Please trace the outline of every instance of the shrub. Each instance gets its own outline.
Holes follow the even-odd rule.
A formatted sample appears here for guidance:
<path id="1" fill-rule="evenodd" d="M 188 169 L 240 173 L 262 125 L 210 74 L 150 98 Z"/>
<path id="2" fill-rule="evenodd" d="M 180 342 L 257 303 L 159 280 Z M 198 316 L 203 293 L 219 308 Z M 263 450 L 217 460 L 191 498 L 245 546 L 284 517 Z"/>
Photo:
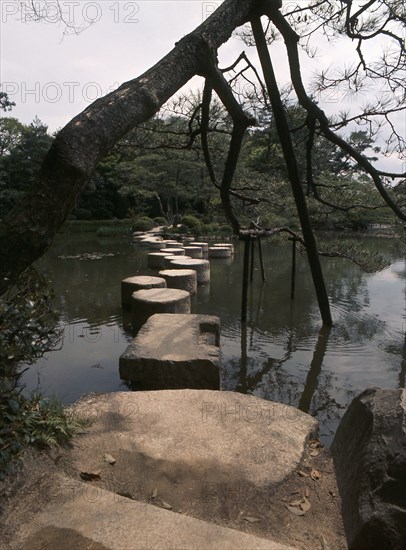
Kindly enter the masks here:
<path id="1" fill-rule="evenodd" d="M 135 218 L 133 220 L 132 226 L 132 230 L 135 231 L 147 231 L 151 230 L 154 226 L 154 223 L 152 219 L 146 216 Z"/>
<path id="2" fill-rule="evenodd" d="M 19 385 L 20 372 L 19 365 L 23 363 L 30 364 L 54 347 L 60 338 L 57 314 L 53 311 L 52 297 L 46 280 L 37 274 L 32 267 L 25 271 L 16 284 L 5 292 L 0 299 L 0 416 L 2 420 L 0 424 L 0 480 L 11 470 L 12 460 L 26 444 L 52 445 L 67 441 L 73 434 L 77 426 L 76 421 L 72 421 L 66 416 L 60 403 L 55 400 L 47 400 L 36 394 L 27 398 L 21 392 Z"/>
<path id="3" fill-rule="evenodd" d="M 163 217 L 155 217 L 153 220 L 156 225 L 159 226 L 168 226 L 168 221 Z"/>
<path id="4" fill-rule="evenodd" d="M 201 225 L 201 221 L 196 217 L 192 215 L 186 215 L 182 217 L 181 223 L 191 229 L 195 229 L 200 227 Z"/>

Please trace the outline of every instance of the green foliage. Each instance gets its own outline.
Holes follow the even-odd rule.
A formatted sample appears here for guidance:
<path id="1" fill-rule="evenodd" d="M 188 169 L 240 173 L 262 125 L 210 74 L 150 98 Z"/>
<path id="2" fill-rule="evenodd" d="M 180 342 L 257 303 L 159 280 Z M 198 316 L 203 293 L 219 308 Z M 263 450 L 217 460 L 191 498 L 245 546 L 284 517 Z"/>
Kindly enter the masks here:
<path id="1" fill-rule="evenodd" d="M 0 118 L 0 217 L 5 215 L 23 195 L 26 191 L 36 183 L 36 178 L 43 159 L 53 140 L 47 130 L 47 126 L 37 118 L 29 125 L 23 125 L 16 118 Z"/>
<path id="2" fill-rule="evenodd" d="M 160 216 L 153 218 L 154 223 L 158 226 L 166 226 L 168 225 L 168 221 L 163 217 L 158 217 Z"/>
<path id="3" fill-rule="evenodd" d="M 364 272 L 371 273 L 383 270 L 391 264 L 390 260 L 377 252 L 366 249 L 361 243 L 358 243 L 348 239 L 343 239 L 339 240 L 336 239 L 328 241 L 326 248 L 326 252 L 322 255 L 334 257 L 342 257 L 350 260 L 361 268 Z M 319 246 L 322 248 L 323 244 Z"/>
<path id="4" fill-rule="evenodd" d="M 45 278 L 37 273 L 32 267 L 23 273 L 17 284 L 0 297 L 0 378 L 8 377 L 10 372 L 14 371 L 19 363 L 32 364 L 47 351 L 55 345 L 59 338 L 59 329 L 57 325 L 58 317 L 53 308 L 52 299 L 53 297 Z"/>
<path id="5" fill-rule="evenodd" d="M 68 442 L 85 424 L 84 420 L 65 411 L 60 401 L 54 398 L 45 398 L 35 391 L 30 397 L 24 397 L 21 393 L 13 392 L 8 395 L 8 400 L 3 397 L 0 401 L 0 413 L 3 421 L 0 427 L 0 481 L 4 479 L 5 475 L 13 470 L 13 460 L 26 445 L 32 445 L 43 447 L 60 445 Z"/>
<path id="6" fill-rule="evenodd" d="M 142 216 L 138 217 L 137 216 L 132 219 L 132 230 L 135 231 L 148 231 L 154 228 L 154 221 L 150 218 L 146 216 Z"/>
<path id="7" fill-rule="evenodd" d="M 199 228 L 201 225 L 201 221 L 195 216 L 190 214 L 182 217 L 181 222 L 184 225 L 193 230 Z"/>
<path id="8" fill-rule="evenodd" d="M 96 235 L 100 236 L 114 236 L 125 235 L 129 234 L 130 224 L 121 224 L 119 225 L 102 226 L 97 229 Z"/>
<path id="9" fill-rule="evenodd" d="M 20 364 L 31 365 L 46 352 L 54 347 L 60 338 L 57 315 L 53 309 L 52 296 L 45 278 L 39 275 L 33 268 L 28 268 L 20 278 L 17 284 L 0 297 L 0 416 L 2 420 L 0 427 L 0 480 L 10 470 L 13 458 L 27 444 L 55 445 L 67 441 L 77 428 L 77 421 L 66 416 L 60 404 L 55 400 L 43 399 L 38 393 L 27 398 L 21 392 L 19 381 L 21 373 Z"/>
<path id="10" fill-rule="evenodd" d="M 5 111 L 11 111 L 12 109 L 15 105 L 15 103 L 10 101 L 6 92 L 0 92 L 0 110 Z"/>
<path id="11" fill-rule="evenodd" d="M 131 220 L 127 219 L 119 220 L 116 219 L 112 220 L 67 220 L 60 229 L 59 233 L 97 233 L 101 227 L 105 227 L 112 228 L 111 231 L 117 230 L 117 234 L 124 234 L 128 233 L 131 227 Z"/>

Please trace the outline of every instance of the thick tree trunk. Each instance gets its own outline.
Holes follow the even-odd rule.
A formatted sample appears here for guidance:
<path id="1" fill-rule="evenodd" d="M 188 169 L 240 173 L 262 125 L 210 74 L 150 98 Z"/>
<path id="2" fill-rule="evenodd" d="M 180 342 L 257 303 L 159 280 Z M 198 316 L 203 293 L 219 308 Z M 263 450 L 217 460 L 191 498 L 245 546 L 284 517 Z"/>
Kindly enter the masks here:
<path id="1" fill-rule="evenodd" d="M 228 40 L 235 29 L 248 21 L 263 3 L 257 0 L 225 0 L 212 15 L 191 33 L 180 40 L 172 51 L 140 77 L 125 83 L 115 91 L 96 101 L 71 121 L 60 131 L 44 161 L 37 184 L 0 224 L 0 293 L 28 266 L 45 252 L 50 245 L 55 234 L 73 207 L 78 196 L 101 159 L 113 145 L 136 125 L 152 117 L 166 101 L 196 74 L 205 74 L 205 69 L 219 47 Z"/>

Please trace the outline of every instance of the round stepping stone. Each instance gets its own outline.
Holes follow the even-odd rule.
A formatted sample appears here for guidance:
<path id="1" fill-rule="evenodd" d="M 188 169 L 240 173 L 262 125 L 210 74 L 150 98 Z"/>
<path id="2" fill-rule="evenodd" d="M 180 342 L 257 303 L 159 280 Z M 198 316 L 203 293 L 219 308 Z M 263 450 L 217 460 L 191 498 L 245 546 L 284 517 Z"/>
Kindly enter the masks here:
<path id="1" fill-rule="evenodd" d="M 165 268 L 165 264 L 164 260 L 167 256 L 166 252 L 152 252 L 154 253 L 150 253 L 147 255 L 147 259 L 148 267 L 151 269 L 161 269 Z M 173 256 L 174 258 L 177 256 Z"/>
<path id="2" fill-rule="evenodd" d="M 156 250 L 158 251 L 162 249 L 166 248 L 166 244 L 164 243 L 160 240 L 152 241 L 152 239 L 149 243 L 149 249 L 152 250 Z"/>
<path id="3" fill-rule="evenodd" d="M 170 267 L 174 269 L 193 269 L 196 271 L 197 279 L 197 284 L 200 285 L 208 283 L 210 280 L 210 264 L 208 260 L 200 259 L 190 259 L 181 258 L 175 259 L 170 261 Z"/>
<path id="4" fill-rule="evenodd" d="M 222 247 L 218 246 L 216 247 L 209 247 L 209 258 L 229 258 L 232 256 L 232 252 L 230 248 L 228 247 Z"/>
<path id="5" fill-rule="evenodd" d="M 121 282 L 121 297 L 123 306 L 131 306 L 131 295 L 136 291 L 144 289 L 157 288 L 166 288 L 166 280 L 160 277 L 144 276 L 133 276 L 123 279 Z"/>
<path id="6" fill-rule="evenodd" d="M 164 268 L 169 268 L 170 266 L 171 261 L 180 257 L 172 254 L 168 254 L 170 255 L 165 255 L 164 260 Z"/>
<path id="7" fill-rule="evenodd" d="M 192 294 L 196 293 L 197 289 L 197 275 L 195 270 L 191 269 L 169 269 L 167 270 L 163 270 L 159 272 L 159 276 L 166 280 L 167 286 L 169 288 L 173 288 L 185 290 Z"/>
<path id="8" fill-rule="evenodd" d="M 193 246 L 184 246 L 185 254 L 194 259 L 198 258 L 202 258 L 203 254 L 202 248 L 201 247 Z"/>
<path id="9" fill-rule="evenodd" d="M 212 245 L 214 248 L 221 247 L 219 248 L 228 247 L 232 252 L 233 255 L 234 253 L 234 245 L 231 243 L 216 243 Z"/>
<path id="10" fill-rule="evenodd" d="M 154 243 L 159 242 L 160 245 L 161 241 L 157 241 L 159 240 L 155 238 L 146 238 L 139 241 L 140 246 L 145 247 L 150 247 L 151 243 Z"/>
<path id="11" fill-rule="evenodd" d="M 209 246 L 208 242 L 192 242 L 191 241 L 190 246 L 196 246 L 202 248 L 203 253 L 207 253 L 208 251 Z"/>
<path id="12" fill-rule="evenodd" d="M 174 247 L 176 248 L 180 246 L 180 245 L 179 241 L 173 240 L 167 240 L 163 241 L 166 243 L 167 247 L 169 247 L 169 244 L 172 248 Z"/>
<path id="13" fill-rule="evenodd" d="M 158 313 L 180 313 L 189 314 L 191 309 L 189 292 L 182 290 L 171 288 L 152 288 L 145 290 L 139 290 L 133 293 L 131 297 L 131 302 L 132 322 L 135 327 L 141 327 L 147 320 L 151 316 Z"/>
<path id="14" fill-rule="evenodd" d="M 186 254 L 184 248 L 176 247 L 178 248 L 168 247 L 162 250 L 168 255 L 171 254 L 177 256 L 185 256 Z"/>

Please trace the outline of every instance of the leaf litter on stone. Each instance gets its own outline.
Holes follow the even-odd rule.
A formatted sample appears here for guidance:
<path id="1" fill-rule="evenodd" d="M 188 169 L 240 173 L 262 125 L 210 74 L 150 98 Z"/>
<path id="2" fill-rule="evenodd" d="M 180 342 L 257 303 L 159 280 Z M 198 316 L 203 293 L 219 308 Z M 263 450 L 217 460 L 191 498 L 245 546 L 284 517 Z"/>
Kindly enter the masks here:
<path id="1" fill-rule="evenodd" d="M 156 498 L 158 494 L 158 492 L 157 488 L 155 488 L 152 493 L 151 496 L 151 498 Z"/>
<path id="2" fill-rule="evenodd" d="M 298 499 L 300 500 L 296 500 L 289 503 L 290 506 L 300 506 L 302 502 L 302 499 Z"/>
<path id="3" fill-rule="evenodd" d="M 300 507 L 290 506 L 291 505 L 286 505 L 286 508 L 293 514 L 297 516 L 303 516 L 305 513 Z"/>
<path id="4" fill-rule="evenodd" d="M 304 477 L 309 477 L 309 474 L 301 470 L 300 470 L 297 472 L 299 476 Z"/>
<path id="5" fill-rule="evenodd" d="M 312 469 L 310 476 L 314 481 L 318 481 L 320 479 L 321 475 L 319 471 L 315 469 Z"/>
<path id="6" fill-rule="evenodd" d="M 114 457 L 107 453 L 106 454 L 105 452 L 104 457 L 105 462 L 110 463 L 108 464 L 114 465 L 116 461 L 116 459 Z"/>
<path id="7" fill-rule="evenodd" d="M 255 523 L 260 521 L 260 519 L 259 519 L 251 516 L 250 516 L 243 517 L 244 520 L 250 523 Z"/>
<path id="8" fill-rule="evenodd" d="M 305 513 L 309 511 L 311 507 L 311 504 L 309 500 L 305 497 L 304 498 L 300 504 L 300 507 L 303 512 L 305 512 Z"/>
<path id="9" fill-rule="evenodd" d="M 172 506 L 168 503 L 162 500 L 161 503 L 163 508 L 168 509 L 166 510 L 171 510 L 172 508 Z"/>

